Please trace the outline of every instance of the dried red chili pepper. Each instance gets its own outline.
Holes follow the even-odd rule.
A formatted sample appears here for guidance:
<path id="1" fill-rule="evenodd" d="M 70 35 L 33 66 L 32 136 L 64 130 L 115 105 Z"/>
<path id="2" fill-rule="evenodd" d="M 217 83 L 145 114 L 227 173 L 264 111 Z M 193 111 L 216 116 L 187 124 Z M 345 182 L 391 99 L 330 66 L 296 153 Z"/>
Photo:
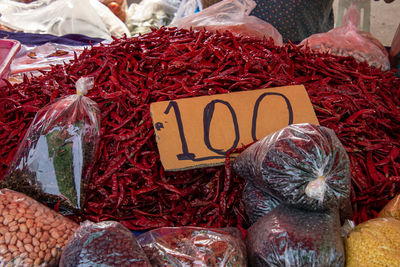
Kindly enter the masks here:
<path id="1" fill-rule="evenodd" d="M 100 149 L 97 157 L 86 208 L 87 218 L 93 220 L 118 220 L 131 229 L 142 229 L 183 224 L 216 227 L 245 224 L 244 211 L 240 198 L 243 182 L 233 173 L 226 172 L 224 166 L 179 172 L 163 172 L 153 131 L 149 107 L 150 102 L 236 91 L 297 84 L 305 85 L 321 125 L 333 129 L 347 150 L 352 163 L 352 176 L 354 192 L 352 199 L 356 223 L 371 218 L 380 210 L 388 199 L 400 192 L 400 166 L 399 162 L 400 138 L 400 80 L 391 72 L 386 72 L 358 63 L 354 59 L 323 54 L 313 54 L 292 44 L 276 48 L 267 40 L 234 37 L 231 33 L 215 33 L 162 28 L 131 39 L 116 39 L 110 44 L 97 46 L 85 50 L 70 63 L 63 66 L 53 66 L 51 70 L 38 77 L 24 77 L 23 83 L 0 88 L 0 110 L 13 112 L 0 112 L 0 178 L 4 174 L 20 140 L 32 120 L 36 110 L 54 99 L 74 92 L 74 82 L 81 76 L 90 75 L 96 78 L 95 86 L 88 96 L 96 101 L 101 109 L 102 123 Z M 213 203 L 207 206 L 191 206 L 186 203 L 202 203 L 203 200 Z"/>

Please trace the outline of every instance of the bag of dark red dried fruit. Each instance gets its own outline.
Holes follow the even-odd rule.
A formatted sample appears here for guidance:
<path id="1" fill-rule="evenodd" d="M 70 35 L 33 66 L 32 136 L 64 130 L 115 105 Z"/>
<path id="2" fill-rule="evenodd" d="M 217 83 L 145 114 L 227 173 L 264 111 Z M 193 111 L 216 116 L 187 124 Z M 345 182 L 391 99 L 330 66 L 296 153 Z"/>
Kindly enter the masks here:
<path id="1" fill-rule="evenodd" d="M 312 124 L 304 123 L 288 126 L 251 145 L 237 157 L 233 165 L 235 172 L 254 185 L 257 189 L 270 195 L 277 199 L 282 203 L 313 211 L 322 211 L 339 208 L 341 212 L 341 220 L 350 219 L 352 214 L 350 200 L 350 164 L 348 156 L 342 144 L 332 129 Z"/>
<path id="2" fill-rule="evenodd" d="M 5 177 L 0 183 L 0 188 L 8 188 L 25 194 L 51 207 L 58 205 L 61 214 L 72 214 L 79 211 L 84 205 L 86 193 L 100 138 L 100 113 L 97 103 L 84 95 L 94 86 L 94 78 L 82 77 L 76 83 L 77 93 L 61 98 L 39 110 L 26 133 L 25 137 L 20 144 L 8 171 Z"/>
<path id="3" fill-rule="evenodd" d="M 112 221 L 107 221 L 96 223 L 85 221 L 78 229 L 70 239 L 68 243 L 63 250 L 60 261 L 60 267 L 98 266 L 107 267 L 129 267 L 133 266 L 140 267 L 151 267 L 150 263 L 147 257 L 131 232 L 120 223 Z"/>
<path id="4" fill-rule="evenodd" d="M 244 243 L 235 231 L 235 228 L 217 229 L 194 227 L 163 227 L 165 228 L 154 229 L 139 236 L 137 240 L 148 257 L 152 266 L 211 266 L 218 267 L 239 266 L 243 267 L 247 266 L 246 248 Z"/>
<path id="5" fill-rule="evenodd" d="M 338 267 L 345 267 L 345 252 L 340 230 L 340 224 L 337 211 L 322 212 L 308 211 L 282 205 L 280 205 L 260 219 L 248 229 L 248 234 L 246 240 L 247 249 L 249 261 L 252 267 L 276 266 L 327 267 L 325 266 Z"/>

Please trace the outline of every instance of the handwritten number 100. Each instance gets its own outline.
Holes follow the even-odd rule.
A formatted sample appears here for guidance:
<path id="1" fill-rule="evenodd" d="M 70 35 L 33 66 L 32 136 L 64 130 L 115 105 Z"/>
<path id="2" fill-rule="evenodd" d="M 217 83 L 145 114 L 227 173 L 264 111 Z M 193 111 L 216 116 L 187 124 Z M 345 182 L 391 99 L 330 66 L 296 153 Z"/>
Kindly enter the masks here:
<path id="1" fill-rule="evenodd" d="M 174 101 L 170 101 L 164 113 L 168 114 L 172 108 L 174 112 L 177 123 L 180 138 L 182 147 L 182 153 L 177 155 L 178 160 L 183 160 L 202 161 L 212 159 L 224 158 L 228 151 L 237 147 L 240 139 L 239 127 L 235 111 L 231 105 L 227 102 L 222 100 L 216 99 L 207 104 L 203 112 L 203 120 L 204 142 L 208 149 L 219 155 L 197 158 L 194 153 L 190 153 L 189 150 L 184 132 L 182 120 L 178 104 Z M 228 150 L 217 149 L 212 146 L 210 140 L 210 128 L 215 108 L 216 103 L 222 104 L 227 107 L 232 116 L 232 120 L 234 125 L 235 139 L 232 146 Z M 256 134 L 256 129 L 260 103 L 266 96 L 279 96 L 284 99 L 287 107 L 289 117 L 288 124 L 289 125 L 293 123 L 293 110 L 290 102 L 286 96 L 282 94 L 273 92 L 266 92 L 259 96 L 256 101 L 253 110 L 251 134 L 253 141 L 257 141 Z"/>

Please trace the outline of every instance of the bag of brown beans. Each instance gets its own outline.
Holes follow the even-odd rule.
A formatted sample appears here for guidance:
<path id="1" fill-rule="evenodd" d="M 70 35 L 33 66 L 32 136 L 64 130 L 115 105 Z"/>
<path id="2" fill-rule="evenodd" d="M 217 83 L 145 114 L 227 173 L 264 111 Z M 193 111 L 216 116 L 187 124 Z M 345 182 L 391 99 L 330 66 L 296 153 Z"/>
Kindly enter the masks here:
<path id="1" fill-rule="evenodd" d="M 110 221 L 106 221 L 98 223 L 94 223 L 86 220 L 78 229 L 68 243 L 62 253 L 60 263 L 60 267 L 81 267 L 85 266 L 118 267 L 151 267 L 149 260 L 141 247 L 136 240 L 134 236 L 128 229 L 118 222 Z"/>
<path id="2" fill-rule="evenodd" d="M 78 226 L 77 224 L 27 196 L 21 193 L 6 189 L 0 190 L 0 266 L 57 266 L 63 248 L 66 244 L 69 238 L 74 232 Z"/>

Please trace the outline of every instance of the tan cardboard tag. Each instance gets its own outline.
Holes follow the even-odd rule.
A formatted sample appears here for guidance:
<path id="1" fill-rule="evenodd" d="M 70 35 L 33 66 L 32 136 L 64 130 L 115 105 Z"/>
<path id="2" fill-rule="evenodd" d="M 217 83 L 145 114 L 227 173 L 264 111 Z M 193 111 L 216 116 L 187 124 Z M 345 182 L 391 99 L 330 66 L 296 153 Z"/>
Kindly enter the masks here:
<path id="1" fill-rule="evenodd" d="M 166 170 L 180 170 L 210 166 L 220 165 L 224 164 L 225 156 L 230 149 L 236 148 L 260 139 L 290 124 L 307 123 L 319 124 L 308 95 L 303 85 L 290 86 L 264 89 L 182 99 L 171 101 L 155 102 L 151 104 L 150 109 L 155 130 L 158 147 L 162 163 Z"/>

